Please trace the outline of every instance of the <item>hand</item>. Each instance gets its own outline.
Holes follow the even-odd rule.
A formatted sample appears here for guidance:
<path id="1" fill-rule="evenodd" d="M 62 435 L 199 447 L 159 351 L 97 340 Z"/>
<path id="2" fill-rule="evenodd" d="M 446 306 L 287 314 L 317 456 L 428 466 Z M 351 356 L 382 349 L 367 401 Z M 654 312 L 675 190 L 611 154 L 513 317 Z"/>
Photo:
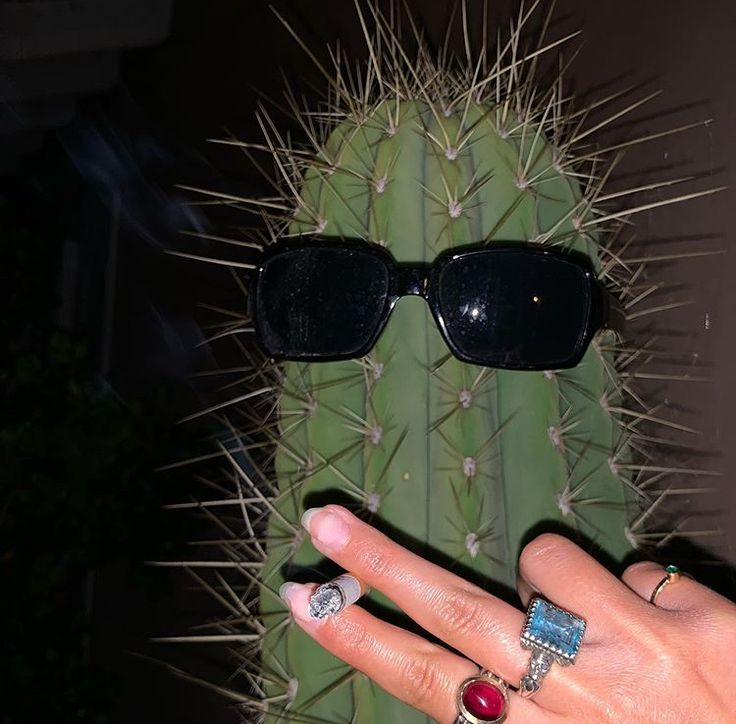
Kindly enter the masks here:
<path id="1" fill-rule="evenodd" d="M 510 689 L 508 724 L 623 722 L 686 724 L 736 722 L 736 605 L 686 576 L 662 589 L 655 607 L 648 598 L 664 575 L 662 567 L 649 561 L 628 567 L 621 582 L 576 545 L 562 537 L 546 533 L 527 545 L 520 558 L 518 590 L 524 607 L 536 591 L 555 604 L 587 620 L 587 630 L 574 666 L 553 665 L 534 698 L 527 699 Z M 342 507 L 331 505 L 305 513 L 304 523 L 316 548 L 364 583 L 383 592 L 419 625 L 463 656 L 378 619 L 354 604 L 330 619 L 314 620 L 307 613 L 308 600 L 316 585 L 287 583 L 281 590 L 298 625 L 330 652 L 366 674 L 385 690 L 444 724 L 451 724 L 458 717 L 454 698 L 462 681 L 485 667 L 515 687 L 526 672 L 530 654 L 518 644 L 525 613 L 398 545 Z"/>

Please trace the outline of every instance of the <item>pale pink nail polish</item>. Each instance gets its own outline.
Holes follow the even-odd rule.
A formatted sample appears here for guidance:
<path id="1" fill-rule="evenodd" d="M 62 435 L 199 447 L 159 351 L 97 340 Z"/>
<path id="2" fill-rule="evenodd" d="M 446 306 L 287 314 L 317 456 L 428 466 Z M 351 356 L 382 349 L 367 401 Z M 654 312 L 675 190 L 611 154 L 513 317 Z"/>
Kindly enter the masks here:
<path id="1" fill-rule="evenodd" d="M 287 581 L 282 584 L 279 589 L 278 594 L 281 599 L 289 606 L 290 605 L 289 592 L 291 590 L 296 586 L 299 586 L 296 583 Z"/>
<path id="2" fill-rule="evenodd" d="M 340 515 L 329 510 L 321 509 L 309 519 L 309 531 L 311 536 L 323 547 L 335 550 L 343 548 L 348 542 L 350 535 L 349 527 Z"/>
<path id="3" fill-rule="evenodd" d="M 301 517 L 301 524 L 304 529 L 308 532 L 310 532 L 310 522 L 313 517 L 318 513 L 324 509 L 320 507 L 314 507 L 305 510 Z"/>
<path id="4" fill-rule="evenodd" d="M 279 594 L 286 602 L 294 618 L 298 620 L 300 625 L 312 627 L 321 623 L 309 616 L 309 604 L 313 586 L 306 584 L 302 584 L 291 582 L 287 582 L 280 587 Z"/>

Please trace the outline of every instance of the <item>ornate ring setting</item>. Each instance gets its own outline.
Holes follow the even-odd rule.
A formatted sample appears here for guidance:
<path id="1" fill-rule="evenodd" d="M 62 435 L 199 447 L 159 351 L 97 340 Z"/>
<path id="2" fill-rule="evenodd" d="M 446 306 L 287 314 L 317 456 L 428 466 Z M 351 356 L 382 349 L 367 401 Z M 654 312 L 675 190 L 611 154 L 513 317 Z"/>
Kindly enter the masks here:
<path id="1" fill-rule="evenodd" d="M 458 690 L 457 698 L 458 716 L 454 724 L 500 724 L 506 720 L 509 704 L 508 685 L 502 678 L 484 669 L 477 675 L 464 680 Z"/>
<path id="2" fill-rule="evenodd" d="M 520 638 L 521 647 L 532 650 L 527 673 L 520 679 L 519 694 L 526 698 L 533 696 L 539 689 L 543 678 L 549 671 L 554 662 L 564 666 L 574 664 L 584 636 L 586 627 L 585 620 L 540 598 L 534 598 L 528 607 L 526 620 Z"/>
<path id="3" fill-rule="evenodd" d="M 332 580 L 319 586 L 311 596 L 308 606 L 308 614 L 315 619 L 323 619 L 336 615 L 359 599 L 363 592 L 360 582 L 353 576 L 349 574 L 344 574 Z"/>

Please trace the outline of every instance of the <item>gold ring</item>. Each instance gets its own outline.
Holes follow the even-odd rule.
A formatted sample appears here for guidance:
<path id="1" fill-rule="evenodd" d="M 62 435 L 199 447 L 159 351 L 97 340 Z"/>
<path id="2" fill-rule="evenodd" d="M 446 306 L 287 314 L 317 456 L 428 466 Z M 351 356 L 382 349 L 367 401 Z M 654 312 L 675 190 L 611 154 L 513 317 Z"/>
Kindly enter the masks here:
<path id="1" fill-rule="evenodd" d="M 501 724 L 506 721 L 509 706 L 508 683 L 495 674 L 485 669 L 478 674 L 467 679 L 461 683 L 457 695 L 458 716 L 453 724 Z"/>
<path id="2" fill-rule="evenodd" d="M 669 584 L 678 582 L 683 575 L 690 577 L 689 574 L 683 573 L 676 565 L 668 565 L 665 569 L 665 576 L 657 585 L 654 589 L 649 599 L 649 603 L 656 605 L 656 599 L 664 588 Z"/>

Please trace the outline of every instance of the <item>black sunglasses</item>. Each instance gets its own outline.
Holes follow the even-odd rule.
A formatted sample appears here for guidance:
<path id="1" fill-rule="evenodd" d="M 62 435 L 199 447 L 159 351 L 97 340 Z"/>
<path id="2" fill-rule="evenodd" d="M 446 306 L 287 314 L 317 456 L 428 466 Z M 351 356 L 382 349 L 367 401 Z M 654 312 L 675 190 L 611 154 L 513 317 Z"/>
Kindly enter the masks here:
<path id="1" fill-rule="evenodd" d="M 276 243 L 265 252 L 258 266 L 251 301 L 257 339 L 265 352 L 274 359 L 318 362 L 359 358 L 368 354 L 382 332 L 398 299 L 409 294 L 424 297 L 452 355 L 471 364 L 515 370 L 548 370 L 572 367 L 579 363 L 595 333 L 604 328 L 623 330 L 624 314 L 619 302 L 599 283 L 586 257 L 570 252 L 562 254 L 526 246 L 472 246 L 445 251 L 432 264 L 398 264 L 385 248 L 358 239 L 303 238 Z"/>

